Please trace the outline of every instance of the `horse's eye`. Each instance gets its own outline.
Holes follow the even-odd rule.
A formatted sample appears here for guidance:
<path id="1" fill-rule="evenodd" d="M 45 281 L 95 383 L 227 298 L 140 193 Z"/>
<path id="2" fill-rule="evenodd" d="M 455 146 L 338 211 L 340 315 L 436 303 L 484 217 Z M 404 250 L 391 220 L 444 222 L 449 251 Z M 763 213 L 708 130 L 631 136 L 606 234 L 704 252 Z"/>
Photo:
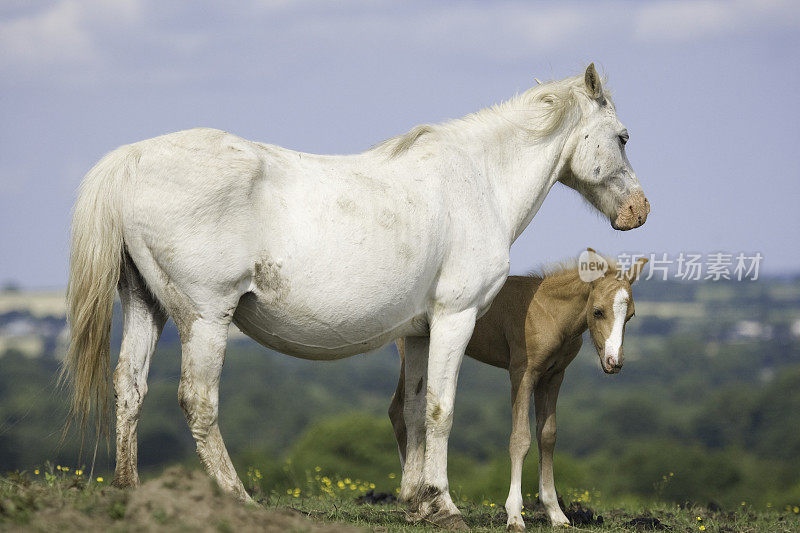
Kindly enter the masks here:
<path id="1" fill-rule="evenodd" d="M 603 310 L 598 308 L 594 308 L 593 312 L 593 316 L 596 318 L 602 318 L 603 316 Z"/>
<path id="2" fill-rule="evenodd" d="M 626 145 L 629 139 L 629 135 L 627 131 L 619 135 L 618 137 L 620 141 L 623 146 Z"/>

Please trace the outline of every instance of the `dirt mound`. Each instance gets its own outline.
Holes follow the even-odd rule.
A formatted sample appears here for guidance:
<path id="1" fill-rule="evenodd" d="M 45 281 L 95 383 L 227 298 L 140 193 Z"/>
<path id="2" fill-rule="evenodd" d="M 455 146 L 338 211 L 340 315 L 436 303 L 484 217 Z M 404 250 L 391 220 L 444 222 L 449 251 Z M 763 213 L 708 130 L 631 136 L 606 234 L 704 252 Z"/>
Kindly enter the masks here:
<path id="1" fill-rule="evenodd" d="M 23 524 L 17 521 L 16 528 L 32 531 L 105 531 L 112 530 L 133 531 L 184 531 L 215 532 L 254 531 L 265 532 L 304 531 L 319 533 L 362 530 L 344 525 L 314 522 L 291 510 L 269 510 L 257 504 L 243 505 L 222 491 L 205 473 L 173 467 L 159 477 L 145 483 L 137 489 L 129 491 L 106 488 L 88 494 L 84 491 L 76 491 L 74 497 L 43 498 L 39 497 L 36 509 Z"/>
<path id="2" fill-rule="evenodd" d="M 125 522 L 128 527 L 135 529 L 140 527 L 147 530 L 155 528 L 166 529 L 202 531 L 249 531 L 280 532 L 289 530 L 330 531 L 340 531 L 342 528 L 321 524 L 315 524 L 295 513 L 288 511 L 269 511 L 256 504 L 243 505 L 226 494 L 203 472 L 175 468 L 167 471 L 163 476 L 145 483 L 131 494 L 126 507 Z"/>

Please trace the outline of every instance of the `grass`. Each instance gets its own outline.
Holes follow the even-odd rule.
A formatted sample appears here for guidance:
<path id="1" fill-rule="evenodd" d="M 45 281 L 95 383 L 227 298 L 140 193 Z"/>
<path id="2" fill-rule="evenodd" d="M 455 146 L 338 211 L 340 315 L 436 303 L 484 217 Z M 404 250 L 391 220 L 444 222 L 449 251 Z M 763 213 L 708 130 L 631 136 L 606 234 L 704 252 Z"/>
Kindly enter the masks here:
<path id="1" fill-rule="evenodd" d="M 658 503 L 644 506 L 624 508 L 606 507 L 593 507 L 595 514 L 603 517 L 603 525 L 574 525 L 563 529 L 571 531 L 637 532 L 648 529 L 644 526 L 628 525 L 636 519 L 643 523 L 654 517 L 668 531 L 722 532 L 729 533 L 769 532 L 775 533 L 800 531 L 800 517 L 791 510 L 755 512 L 748 508 L 712 512 L 705 508 L 680 508 L 672 504 Z M 309 499 L 296 499 L 290 502 L 285 499 L 272 501 L 266 505 L 278 508 L 288 506 L 314 519 L 340 523 L 346 523 L 388 533 L 416 533 L 442 531 L 431 524 L 411 524 L 407 522 L 404 508 L 400 505 L 361 505 L 352 500 Z M 506 514 L 502 507 L 488 507 L 479 503 L 458 504 L 468 525 L 474 532 L 505 532 Z M 525 518 L 527 530 L 533 532 L 550 532 L 554 531 L 542 512 L 533 510 L 528 504 Z"/>
<path id="2" fill-rule="evenodd" d="M 132 492 L 111 488 L 106 480 L 89 483 L 83 472 L 47 466 L 34 472 L 18 473 L 0 477 L 0 530 L 65 531 L 191 530 L 222 531 L 252 530 L 271 525 L 273 530 L 334 531 L 347 526 L 388 533 L 441 531 L 429 523 L 408 523 L 404 506 L 396 504 L 361 504 L 356 497 L 369 491 L 370 484 L 363 482 L 340 488 L 337 480 L 319 485 L 337 488 L 315 494 L 297 489 L 257 495 L 258 504 L 243 506 L 232 501 L 198 471 L 171 469 Z M 667 531 L 724 533 L 775 532 L 800 532 L 800 512 L 798 508 L 756 510 L 744 504 L 732 509 L 710 510 L 704 507 L 681 507 L 665 503 L 627 503 L 618 505 L 592 500 L 591 509 L 594 517 L 603 516 L 603 524 L 574 525 L 564 530 L 581 531 L 630 532 L 646 530 L 630 523 L 637 519 L 641 522 L 657 520 Z M 458 501 L 465 521 L 476 532 L 505 532 L 506 515 L 501 503 Z M 533 501 L 528 501 L 525 508 L 525 518 L 528 532 L 552 532 L 553 528 Z M 569 508 L 587 510 L 586 503 L 574 501 Z M 213 514 L 200 516 L 204 512 Z"/>

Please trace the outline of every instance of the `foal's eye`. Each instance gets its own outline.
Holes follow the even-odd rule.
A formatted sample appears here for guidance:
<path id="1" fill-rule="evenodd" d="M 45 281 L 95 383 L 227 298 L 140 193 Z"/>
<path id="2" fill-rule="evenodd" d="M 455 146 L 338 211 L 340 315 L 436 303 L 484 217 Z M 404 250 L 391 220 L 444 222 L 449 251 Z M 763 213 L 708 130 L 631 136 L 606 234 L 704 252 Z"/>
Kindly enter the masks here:
<path id="1" fill-rule="evenodd" d="M 603 310 L 598 308 L 594 308 L 593 312 L 593 316 L 596 318 L 602 318 L 603 316 Z"/>
<path id="2" fill-rule="evenodd" d="M 629 139 L 629 135 L 627 131 L 625 131 L 618 136 L 620 142 L 623 146 L 626 145 Z"/>

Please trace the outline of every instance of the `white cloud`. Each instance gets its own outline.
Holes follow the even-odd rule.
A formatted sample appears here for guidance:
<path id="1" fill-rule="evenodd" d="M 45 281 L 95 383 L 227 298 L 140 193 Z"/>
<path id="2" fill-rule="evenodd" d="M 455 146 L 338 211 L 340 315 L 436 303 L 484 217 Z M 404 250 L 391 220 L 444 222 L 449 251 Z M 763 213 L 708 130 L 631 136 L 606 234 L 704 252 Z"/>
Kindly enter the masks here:
<path id="1" fill-rule="evenodd" d="M 781 0 L 664 0 L 635 3 L 616 0 L 600 2 L 538 3 L 510 0 L 495 2 L 391 2 L 387 0 L 252 0 L 233 10 L 213 2 L 162 5 L 155 0 L 56 0 L 0 11 L 0 76 L 6 79 L 76 83 L 177 83 L 228 75 L 240 75 L 244 68 L 268 63 L 276 74 L 280 66 L 312 61 L 322 52 L 333 59 L 361 56 L 364 50 L 378 50 L 390 60 L 418 54 L 434 54 L 446 60 L 457 56 L 490 57 L 498 61 L 519 61 L 563 51 L 589 51 L 603 43 L 693 42 L 720 35 L 736 35 L 779 27 L 800 26 L 800 2 Z"/>
<path id="2" fill-rule="evenodd" d="M 124 24 L 137 19 L 141 12 L 138 0 L 116 0 L 110 3 L 99 0 L 62 0 L 36 6 L 35 12 L 19 14 L 0 21 L 0 66 L 7 67 L 11 66 L 23 71 L 56 65 L 61 66 L 92 63 L 101 56 L 96 38 L 98 29 L 105 25 Z"/>
<path id="3" fill-rule="evenodd" d="M 2 53 L 0 60 L 3 64 L 30 65 L 46 65 L 62 61 L 83 61 L 91 59 L 95 56 L 90 35 L 80 24 L 81 14 L 79 6 L 73 2 L 65 1 L 33 15 L 24 16 L 0 23 L 0 49 Z"/>
<path id="4" fill-rule="evenodd" d="M 676 1 L 665 1 L 649 4 L 643 4 L 636 13 L 634 25 L 634 38 L 644 41 L 692 41 L 720 35 L 727 35 L 752 31 L 768 26 L 781 26 L 788 27 L 800 25 L 800 5 L 796 1 L 772 0 L 740 0 L 736 1 L 714 0 L 697 1 L 693 0 L 680 0 Z"/>

